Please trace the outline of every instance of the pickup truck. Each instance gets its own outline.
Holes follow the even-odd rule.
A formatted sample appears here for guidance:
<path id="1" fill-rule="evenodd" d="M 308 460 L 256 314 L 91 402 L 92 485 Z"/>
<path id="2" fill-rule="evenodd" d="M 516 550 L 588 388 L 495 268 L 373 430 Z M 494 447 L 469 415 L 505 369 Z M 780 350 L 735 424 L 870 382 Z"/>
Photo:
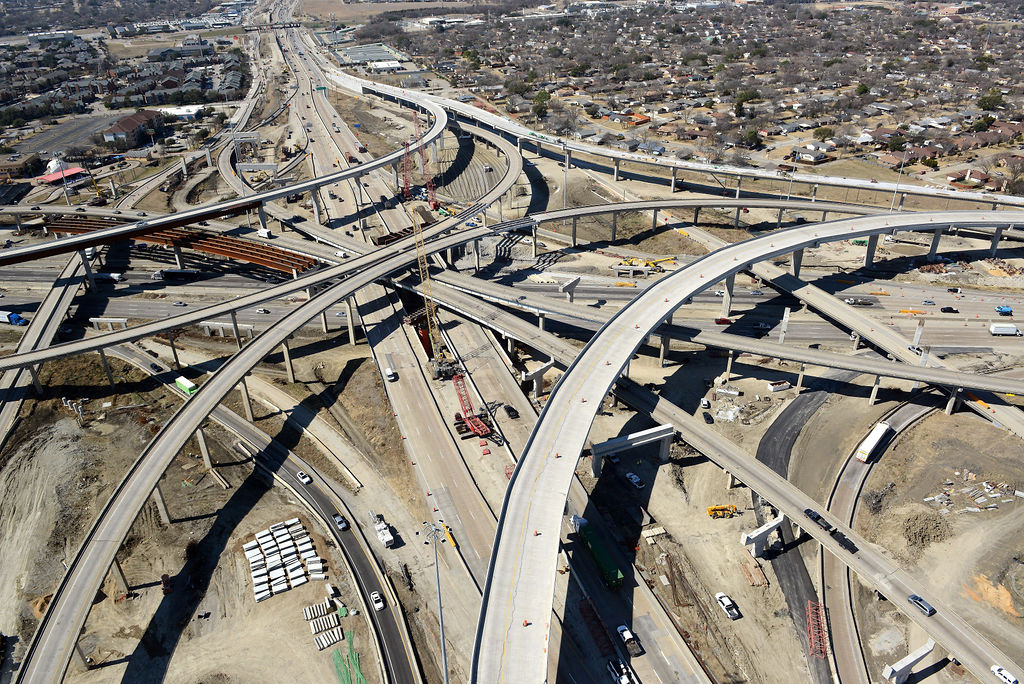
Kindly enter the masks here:
<path id="1" fill-rule="evenodd" d="M 7 311 L 0 311 L 0 320 L 11 325 L 20 326 L 28 325 L 28 321 L 15 312 Z"/>
<path id="2" fill-rule="evenodd" d="M 996 313 L 1001 316 L 1013 316 L 1013 310 L 1011 306 L 1002 305 L 1000 306 L 996 306 L 995 309 Z"/>
<path id="3" fill-rule="evenodd" d="M 622 625 L 617 628 L 618 633 L 631 657 L 637 657 L 643 654 L 643 650 L 633 634 L 626 625 Z"/>

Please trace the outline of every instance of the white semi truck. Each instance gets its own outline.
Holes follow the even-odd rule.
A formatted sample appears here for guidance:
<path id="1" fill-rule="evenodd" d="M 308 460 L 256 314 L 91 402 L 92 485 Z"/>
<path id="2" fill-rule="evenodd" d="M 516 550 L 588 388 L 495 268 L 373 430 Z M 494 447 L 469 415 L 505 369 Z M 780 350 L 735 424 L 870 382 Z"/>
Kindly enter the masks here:
<path id="1" fill-rule="evenodd" d="M 1020 336 L 1024 335 L 1015 324 L 1003 323 L 990 323 L 989 330 L 990 334 L 994 336 Z"/>

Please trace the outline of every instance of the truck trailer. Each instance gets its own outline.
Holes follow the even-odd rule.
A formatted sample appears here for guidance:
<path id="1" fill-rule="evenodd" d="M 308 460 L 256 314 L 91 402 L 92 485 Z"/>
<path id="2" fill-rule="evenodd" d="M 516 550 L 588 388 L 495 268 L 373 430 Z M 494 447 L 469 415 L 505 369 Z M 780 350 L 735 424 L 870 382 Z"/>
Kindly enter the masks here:
<path id="1" fill-rule="evenodd" d="M 622 586 L 624 576 L 621 570 L 615 562 L 599 533 L 584 519 L 574 515 L 572 521 L 573 525 L 597 566 L 603 581 L 609 589 L 615 590 Z"/>
<path id="2" fill-rule="evenodd" d="M 994 336 L 1020 336 L 1024 335 L 1018 328 L 1017 325 L 1005 323 L 990 323 L 989 330 L 990 334 Z"/>
<path id="3" fill-rule="evenodd" d="M 0 320 L 11 325 L 20 326 L 28 325 L 28 321 L 17 313 L 9 311 L 0 311 Z"/>

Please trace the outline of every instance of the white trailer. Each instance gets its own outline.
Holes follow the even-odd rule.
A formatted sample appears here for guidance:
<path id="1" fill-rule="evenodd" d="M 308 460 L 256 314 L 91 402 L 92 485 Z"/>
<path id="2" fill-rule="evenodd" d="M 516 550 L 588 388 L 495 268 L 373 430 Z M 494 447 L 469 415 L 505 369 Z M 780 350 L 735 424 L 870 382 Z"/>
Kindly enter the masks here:
<path id="1" fill-rule="evenodd" d="M 877 447 L 880 442 L 890 429 L 890 425 L 884 421 L 876 424 L 872 430 L 859 446 L 856 453 L 857 460 L 861 462 L 866 462 L 870 459 L 873 452 Z"/>

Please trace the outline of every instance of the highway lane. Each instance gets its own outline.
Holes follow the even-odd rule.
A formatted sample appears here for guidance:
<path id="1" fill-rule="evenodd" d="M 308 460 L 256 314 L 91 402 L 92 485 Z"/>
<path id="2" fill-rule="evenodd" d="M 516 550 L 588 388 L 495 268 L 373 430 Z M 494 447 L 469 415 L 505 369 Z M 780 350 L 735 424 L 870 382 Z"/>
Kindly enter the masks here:
<path id="1" fill-rule="evenodd" d="M 339 509 L 334 502 L 345 501 L 341 491 L 317 473 L 316 469 L 261 430 L 224 406 L 219 406 L 209 415 L 211 419 L 253 447 L 254 461 L 261 464 L 277 478 L 283 480 L 303 501 L 306 506 L 319 515 L 327 531 L 339 546 L 347 558 L 363 600 L 364 611 L 374 627 L 374 632 L 385 660 L 382 664 L 392 682 L 404 684 L 417 684 L 420 680 L 415 656 L 406 645 L 407 634 L 400 624 L 403 620 L 392 600 L 387 611 L 370 610 L 370 593 L 376 591 L 385 596 L 392 595 L 385 586 L 379 569 L 373 559 L 357 517 L 348 510 Z M 188 398 L 174 385 L 175 371 L 133 346 L 123 345 L 111 349 L 111 354 L 127 360 L 143 371 L 155 377 L 185 402 Z M 346 531 L 339 530 L 333 522 L 334 514 L 341 514 L 349 520 L 351 527 Z M 314 481 L 310 486 L 301 482 L 297 475 L 300 470 L 310 475 Z M 152 367 L 153 362 L 162 369 L 156 372 Z M 359 534 L 355 533 L 354 528 L 359 528 Z"/>
<path id="2" fill-rule="evenodd" d="M 991 212 L 961 212 L 956 218 L 942 211 L 927 215 L 890 215 L 858 218 L 785 230 L 723 248 L 649 286 L 632 304 L 621 310 L 583 350 L 560 380 L 543 412 L 526 451 L 517 466 L 501 512 L 474 655 L 473 681 L 491 682 L 543 680 L 543 669 L 539 664 L 548 634 L 540 624 L 532 631 L 527 625 L 550 613 L 558 530 L 567 490 L 574 471 L 576 458 L 554 458 L 553 454 L 581 454 L 596 410 L 634 352 L 646 338 L 680 303 L 728 275 L 756 263 L 819 242 L 863 237 L 909 226 L 957 223 L 992 223 Z M 990 662 L 1011 662 L 961 620 L 940 610 L 941 619 L 924 626 L 974 672 L 985 673 Z M 888 595 L 899 596 L 910 581 L 907 577 L 897 585 L 884 581 L 884 574 L 898 573 L 897 569 L 874 557 L 871 564 L 861 565 L 857 570 Z M 823 298 L 815 306 L 828 316 L 835 307 Z M 1024 213 L 997 212 L 1004 219 L 1024 220 Z M 874 331 L 870 324 L 857 326 L 870 340 Z M 527 595 L 519 587 L 531 587 Z"/>
<path id="3" fill-rule="evenodd" d="M 93 596 L 136 515 L 170 461 L 192 431 L 187 426 L 196 426 L 258 361 L 272 351 L 299 327 L 341 299 L 395 270 L 407 266 L 415 256 L 407 251 L 412 240 L 378 250 L 369 256 L 350 259 L 347 265 L 325 270 L 313 278 L 319 281 L 345 274 L 349 276 L 340 284 L 334 285 L 305 304 L 250 343 L 218 371 L 165 426 L 129 471 L 108 502 L 71 563 L 30 645 L 17 681 L 58 681 L 66 668 L 73 644 L 88 614 L 88 597 Z M 473 232 L 444 235 L 448 230 L 500 197 L 521 171 L 521 159 L 511 159 L 502 182 L 488 196 L 459 214 L 424 231 L 430 253 L 474 238 Z M 266 299 L 265 293 L 282 294 L 313 279 L 308 276 L 267 290 L 259 301 Z M 105 335 L 71 344 L 89 347 Z M 379 257 L 385 254 L 393 255 L 383 261 Z M 357 273 L 354 263 L 364 268 Z"/>

